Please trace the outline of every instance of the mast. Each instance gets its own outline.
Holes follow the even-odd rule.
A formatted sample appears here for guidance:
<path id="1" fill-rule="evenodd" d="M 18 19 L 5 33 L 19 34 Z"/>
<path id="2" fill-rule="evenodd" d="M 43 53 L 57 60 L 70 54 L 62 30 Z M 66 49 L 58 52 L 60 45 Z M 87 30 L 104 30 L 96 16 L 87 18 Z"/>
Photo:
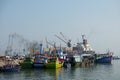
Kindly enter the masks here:
<path id="1" fill-rule="evenodd" d="M 87 51 L 87 41 L 84 37 L 86 36 L 84 35 L 82 35 L 83 44 L 85 49 L 83 50 L 86 51 Z"/>

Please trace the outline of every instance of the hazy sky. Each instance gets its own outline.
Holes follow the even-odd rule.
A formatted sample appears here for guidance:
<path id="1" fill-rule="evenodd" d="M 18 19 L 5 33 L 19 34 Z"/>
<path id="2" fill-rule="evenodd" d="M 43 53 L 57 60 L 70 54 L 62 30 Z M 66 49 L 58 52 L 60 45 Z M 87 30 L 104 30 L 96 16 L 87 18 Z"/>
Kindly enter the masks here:
<path id="1" fill-rule="evenodd" d="M 57 42 L 59 45 L 60 41 L 63 44 L 65 44 L 54 36 L 55 34 L 60 35 L 59 32 L 61 32 L 66 36 L 72 40 L 73 44 L 76 44 L 77 42 L 82 40 L 81 35 L 85 34 L 88 41 L 96 52 L 104 52 L 109 49 L 110 50 L 114 52 L 119 55 L 120 53 L 120 0 L 0 0 L 0 51 L 3 51 L 7 45 L 9 33 L 10 34 L 16 33 L 21 35 L 25 38 L 31 41 L 34 40 L 39 41 L 44 40 L 47 36 L 48 40 Z"/>

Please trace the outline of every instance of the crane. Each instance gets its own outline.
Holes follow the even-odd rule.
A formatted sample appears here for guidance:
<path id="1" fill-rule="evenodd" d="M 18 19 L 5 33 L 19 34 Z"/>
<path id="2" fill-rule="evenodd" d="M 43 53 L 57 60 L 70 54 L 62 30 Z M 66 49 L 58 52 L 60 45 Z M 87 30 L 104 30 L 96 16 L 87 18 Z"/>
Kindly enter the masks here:
<path id="1" fill-rule="evenodd" d="M 71 46 L 71 40 L 69 38 L 69 40 L 64 36 L 62 32 L 60 32 L 60 33 L 64 39 L 63 39 L 57 35 L 54 36 L 56 37 L 66 44 L 68 45 L 66 46 L 70 48 Z"/>
<path id="2" fill-rule="evenodd" d="M 53 43 L 53 44 L 47 40 L 47 37 L 46 39 L 47 46 L 48 48 L 48 44 L 54 47 L 55 49 L 56 47 L 56 42 Z"/>
<path id="3" fill-rule="evenodd" d="M 61 31 L 60 33 L 65 40 L 67 41 L 67 39 L 63 34 Z"/>

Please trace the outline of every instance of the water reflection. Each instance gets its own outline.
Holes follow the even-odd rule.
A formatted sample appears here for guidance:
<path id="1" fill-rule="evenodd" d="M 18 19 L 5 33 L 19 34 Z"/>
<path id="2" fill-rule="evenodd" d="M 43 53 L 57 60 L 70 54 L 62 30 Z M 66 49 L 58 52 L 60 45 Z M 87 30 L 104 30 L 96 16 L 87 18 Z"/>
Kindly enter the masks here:
<path id="1" fill-rule="evenodd" d="M 22 70 L 19 72 L 1 72 L 0 75 L 0 80 L 119 80 L 120 69 L 119 68 L 120 64 L 119 64 L 120 62 L 116 61 L 118 62 L 114 62 L 114 64 L 98 64 L 93 67 L 81 68 L 74 68 L 66 69 L 62 68 L 56 69 L 26 69 Z"/>
<path id="2" fill-rule="evenodd" d="M 28 80 L 35 80 L 33 79 L 37 80 L 35 79 L 40 80 L 48 80 L 46 79 L 51 80 L 59 80 L 60 73 L 62 70 L 62 68 L 58 68 L 60 69 L 38 69 L 26 70 L 22 71 L 22 77 L 23 75 L 25 80 L 26 80 L 30 79 Z"/>
<path id="3" fill-rule="evenodd" d="M 17 80 L 14 78 L 18 77 L 22 77 L 18 74 L 21 74 L 18 72 L 2 72 L 4 73 L 0 73 L 0 80 Z"/>

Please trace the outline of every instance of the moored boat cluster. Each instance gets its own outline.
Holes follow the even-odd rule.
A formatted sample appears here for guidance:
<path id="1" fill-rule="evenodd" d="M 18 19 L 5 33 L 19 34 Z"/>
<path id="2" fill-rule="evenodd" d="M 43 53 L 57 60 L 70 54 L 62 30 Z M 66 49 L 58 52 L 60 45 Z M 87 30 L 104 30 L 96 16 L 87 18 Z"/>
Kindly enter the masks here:
<path id="1" fill-rule="evenodd" d="M 87 39 L 84 38 L 84 35 L 82 35 L 83 42 L 77 43 L 77 45 L 73 47 L 71 47 L 71 41 L 65 42 L 69 46 L 65 47 L 56 47 L 55 43 L 52 48 L 44 48 L 43 50 L 43 45 L 41 42 L 38 49 L 35 48 L 37 47 L 32 47 L 30 53 L 26 55 L 17 55 L 19 54 L 13 55 L 9 55 L 0 57 L 0 70 L 1 72 L 8 71 L 18 71 L 22 69 L 35 68 L 40 68 L 53 69 L 65 67 L 64 68 L 81 67 L 91 67 L 95 65 L 93 64 L 100 63 L 111 63 L 112 59 L 112 55 L 114 55 L 110 52 L 108 52 L 104 54 L 96 54 L 95 51 L 94 52 L 89 44 L 88 45 Z M 58 35 L 57 37 L 59 38 Z M 25 48 L 24 51 L 25 53 Z"/>

